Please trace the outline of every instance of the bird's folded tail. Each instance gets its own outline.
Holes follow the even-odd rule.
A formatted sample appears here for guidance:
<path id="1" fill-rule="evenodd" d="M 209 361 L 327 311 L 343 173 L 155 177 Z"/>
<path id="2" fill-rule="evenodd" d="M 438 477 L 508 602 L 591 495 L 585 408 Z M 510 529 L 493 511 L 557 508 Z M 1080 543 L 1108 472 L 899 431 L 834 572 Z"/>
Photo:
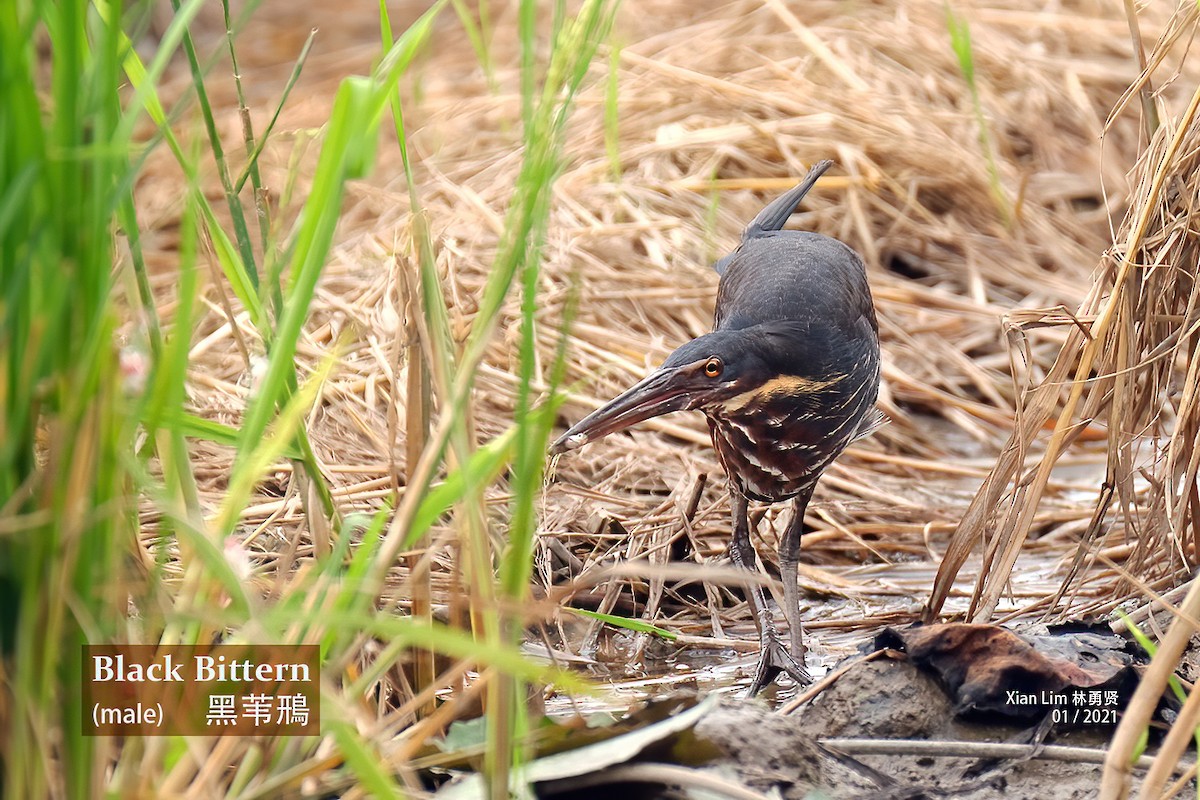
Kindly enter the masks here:
<path id="1" fill-rule="evenodd" d="M 752 220 L 743 233 L 742 240 L 746 241 L 766 233 L 781 230 L 811 188 L 829 168 L 833 162 L 829 160 L 824 160 L 814 165 L 801 183 L 770 203 Z"/>

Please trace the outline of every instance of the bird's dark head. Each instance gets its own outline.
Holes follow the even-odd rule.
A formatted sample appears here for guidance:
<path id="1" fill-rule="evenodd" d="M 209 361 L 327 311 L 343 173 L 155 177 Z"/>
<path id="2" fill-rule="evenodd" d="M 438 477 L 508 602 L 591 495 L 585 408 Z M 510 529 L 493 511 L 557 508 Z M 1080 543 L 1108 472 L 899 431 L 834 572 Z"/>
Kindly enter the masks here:
<path id="1" fill-rule="evenodd" d="M 680 410 L 733 407 L 767 392 L 782 388 L 783 377 L 788 373 L 786 364 L 788 354 L 786 338 L 777 331 L 769 331 L 757 326 L 749 329 L 716 331 L 694 339 L 675 350 L 657 370 L 610 402 L 583 419 L 552 444 L 551 452 L 556 454 L 571 450 L 647 419 Z"/>

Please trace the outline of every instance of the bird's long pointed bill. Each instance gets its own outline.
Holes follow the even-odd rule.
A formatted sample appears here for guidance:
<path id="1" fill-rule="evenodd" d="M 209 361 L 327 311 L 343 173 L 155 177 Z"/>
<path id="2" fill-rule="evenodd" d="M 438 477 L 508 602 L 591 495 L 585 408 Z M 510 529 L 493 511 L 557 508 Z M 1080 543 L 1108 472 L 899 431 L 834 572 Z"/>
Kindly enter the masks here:
<path id="1" fill-rule="evenodd" d="M 673 385 L 671 379 L 675 374 L 676 370 L 665 370 L 655 372 L 607 404 L 578 422 L 550 446 L 550 454 L 558 454 L 581 447 L 586 444 L 650 418 L 682 409 L 686 400 L 683 389 Z"/>

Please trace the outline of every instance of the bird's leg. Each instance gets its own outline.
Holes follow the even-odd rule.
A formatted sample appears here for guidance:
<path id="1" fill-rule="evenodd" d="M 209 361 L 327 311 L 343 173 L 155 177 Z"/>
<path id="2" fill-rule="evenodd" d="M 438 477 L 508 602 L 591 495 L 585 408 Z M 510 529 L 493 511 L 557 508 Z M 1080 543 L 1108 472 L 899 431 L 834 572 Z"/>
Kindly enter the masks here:
<path id="1" fill-rule="evenodd" d="M 804 665 L 806 651 L 803 640 L 803 626 L 799 608 L 800 602 L 798 580 L 798 571 L 800 547 L 806 509 L 811 495 L 811 490 L 806 490 L 796 497 L 793 502 L 793 515 L 778 545 L 779 564 L 784 593 L 785 613 L 790 630 L 791 652 L 800 665 Z"/>
<path id="2" fill-rule="evenodd" d="M 785 672 L 798 683 L 805 684 L 811 680 L 801 663 L 797 663 L 782 642 L 775 627 L 762 587 L 757 584 L 747 586 L 746 595 L 752 609 L 760 638 L 760 654 L 755 677 L 748 693 L 753 696 L 773 680 L 780 671 Z M 730 554 L 735 565 L 750 572 L 756 572 L 756 557 L 750 537 L 747 498 L 735 489 L 730 489 L 733 526 Z"/>

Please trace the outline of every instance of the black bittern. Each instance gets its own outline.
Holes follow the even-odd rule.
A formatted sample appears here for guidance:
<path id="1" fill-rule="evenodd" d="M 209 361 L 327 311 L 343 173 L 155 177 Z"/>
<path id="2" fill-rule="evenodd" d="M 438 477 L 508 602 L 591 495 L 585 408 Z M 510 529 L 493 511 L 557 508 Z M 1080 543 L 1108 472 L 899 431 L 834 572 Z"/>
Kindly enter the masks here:
<path id="1" fill-rule="evenodd" d="M 742 569 L 756 570 L 748 513 L 748 500 L 770 503 L 792 500 L 793 514 L 777 546 L 792 651 L 781 642 L 761 587 L 756 584 L 746 591 L 760 636 L 761 652 L 751 692 L 756 693 L 783 671 L 799 683 L 808 683 L 799 606 L 798 559 L 806 509 L 822 471 L 853 441 L 870 433 L 883 419 L 875 407 L 880 378 L 878 327 L 863 263 L 855 252 L 837 240 L 816 233 L 783 230 L 784 225 L 831 162 L 816 164 L 801 183 L 768 205 L 746 228 L 738 248 L 713 266 L 720 276 L 713 330 L 676 349 L 658 370 L 568 430 L 551 447 L 553 454 L 573 449 L 646 419 L 680 410 L 699 410 L 706 416 L 713 444 L 729 480 L 732 511 L 731 559 Z"/>

